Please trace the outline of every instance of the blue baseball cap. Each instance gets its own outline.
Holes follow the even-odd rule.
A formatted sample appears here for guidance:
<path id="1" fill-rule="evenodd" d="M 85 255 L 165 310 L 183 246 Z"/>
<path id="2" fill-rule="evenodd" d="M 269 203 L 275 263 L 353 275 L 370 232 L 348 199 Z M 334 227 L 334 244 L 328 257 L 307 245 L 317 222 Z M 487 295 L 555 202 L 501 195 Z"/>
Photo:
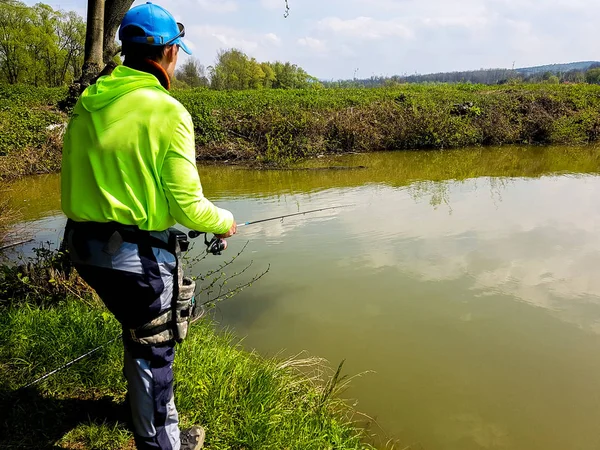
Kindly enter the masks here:
<path id="1" fill-rule="evenodd" d="M 124 41 L 157 46 L 172 45 L 177 45 L 183 49 L 187 54 L 191 55 L 192 53 L 187 47 L 182 40 L 185 35 L 185 29 L 183 24 L 176 22 L 173 16 L 164 8 L 148 1 L 146 4 L 140 5 L 133 8 L 128 11 L 123 18 L 119 32 L 119 40 Z M 124 34 L 124 30 L 129 26 L 133 26 L 137 27 L 143 31 L 144 35 L 129 36 Z"/>

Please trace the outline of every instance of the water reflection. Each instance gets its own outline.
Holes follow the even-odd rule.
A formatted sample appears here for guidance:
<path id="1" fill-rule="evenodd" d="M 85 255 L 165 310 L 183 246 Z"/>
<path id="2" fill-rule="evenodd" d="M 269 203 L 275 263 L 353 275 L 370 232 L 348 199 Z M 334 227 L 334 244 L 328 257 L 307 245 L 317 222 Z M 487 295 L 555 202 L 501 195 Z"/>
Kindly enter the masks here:
<path id="1" fill-rule="evenodd" d="M 386 431 L 406 445 L 417 443 L 427 450 L 523 449 L 597 449 L 600 445 L 600 357 L 600 279 L 596 274 L 600 261 L 599 153 L 592 149 L 511 149 L 448 152 L 357 155 L 309 165 L 364 165 L 368 169 L 324 171 L 320 170 L 260 171 L 212 167 L 199 169 L 208 195 L 235 212 L 239 220 L 251 220 L 341 204 L 356 206 L 247 227 L 230 241 L 232 254 L 250 241 L 239 265 L 254 259 L 256 272 L 271 263 L 271 273 L 254 287 L 220 306 L 217 318 L 245 338 L 244 344 L 265 354 L 277 354 L 283 347 L 290 355 L 305 350 L 335 362 L 346 359 L 350 374 L 373 369 L 376 373 L 355 380 L 347 395 L 360 399 L 359 408 L 375 418 Z M 25 199 L 39 206 L 32 219 L 56 210 L 56 177 L 47 190 L 32 179 L 13 200 L 17 205 Z M 49 237 L 61 227 L 59 218 L 44 221 Z M 47 201 L 36 200 L 44 190 L 50 197 Z M 198 271 L 215 265 L 209 258 Z"/>
<path id="2" fill-rule="evenodd" d="M 476 295 L 507 294 L 552 311 L 561 311 L 560 317 L 590 329 L 596 329 L 598 316 L 592 319 L 589 314 L 591 305 L 600 305 L 600 279 L 595 274 L 600 262 L 600 208 L 597 201 L 600 178 L 591 177 L 551 177 L 532 181 L 512 179 L 502 181 L 502 195 L 485 196 L 486 191 L 497 192 L 498 184 L 489 178 L 434 185 L 419 183 L 399 192 L 389 189 L 378 192 L 376 199 L 367 191 L 357 203 L 371 202 L 364 212 L 348 217 L 340 216 L 350 234 L 360 237 L 367 229 L 372 237 L 363 241 L 360 249 L 348 263 L 377 268 L 391 266 L 422 281 L 455 280 L 464 277 L 470 277 L 469 289 Z M 437 202 L 442 192 L 443 203 Z"/>

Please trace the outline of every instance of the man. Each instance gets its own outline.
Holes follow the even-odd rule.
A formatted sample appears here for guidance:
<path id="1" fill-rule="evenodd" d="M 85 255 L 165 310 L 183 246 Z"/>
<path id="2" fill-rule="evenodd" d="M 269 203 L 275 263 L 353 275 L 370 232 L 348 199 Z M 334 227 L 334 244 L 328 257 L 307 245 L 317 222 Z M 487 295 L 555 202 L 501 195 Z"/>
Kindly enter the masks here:
<path id="1" fill-rule="evenodd" d="M 177 23 L 169 12 L 157 5 L 149 3 L 132 8 L 124 17 L 119 33 L 125 62 L 109 75 L 101 77 L 82 94 L 75 108 L 64 138 L 62 177 L 62 207 L 69 220 L 65 232 L 66 245 L 72 260 L 80 275 L 91 285 L 123 326 L 124 364 L 135 439 L 138 449 L 198 449 L 203 445 L 204 433 L 200 426 L 179 434 L 177 411 L 174 404 L 172 365 L 175 353 L 175 342 L 184 339 L 193 301 L 193 284 L 183 282 L 177 256 L 183 239 L 171 227 L 177 222 L 189 228 L 213 233 L 219 237 L 228 237 L 236 233 L 236 225 L 231 212 L 216 207 L 204 197 L 195 162 L 194 128 L 189 112 L 168 93 L 180 49 L 191 54 L 182 40 L 185 33 L 183 25 Z"/>

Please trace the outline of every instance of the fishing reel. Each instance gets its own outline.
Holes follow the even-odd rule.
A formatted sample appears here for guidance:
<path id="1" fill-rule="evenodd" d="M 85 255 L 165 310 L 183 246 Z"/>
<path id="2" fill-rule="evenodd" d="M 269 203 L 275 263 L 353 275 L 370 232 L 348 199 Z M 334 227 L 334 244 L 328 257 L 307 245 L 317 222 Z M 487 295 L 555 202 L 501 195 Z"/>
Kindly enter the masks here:
<path id="1" fill-rule="evenodd" d="M 216 256 L 217 255 L 221 255 L 221 252 L 227 248 L 227 242 L 225 239 L 219 238 L 215 236 L 208 242 L 207 235 L 206 233 L 204 239 L 204 243 L 207 248 L 207 252 L 212 254 Z"/>
<path id="2" fill-rule="evenodd" d="M 196 238 L 203 234 L 204 234 L 204 243 L 207 249 L 207 253 L 210 253 L 216 256 L 221 254 L 227 247 L 227 240 L 214 236 L 209 242 L 207 233 L 204 233 L 196 231 L 191 231 L 187 234 L 191 239 Z"/>
<path id="3" fill-rule="evenodd" d="M 222 251 L 227 248 L 227 241 L 221 238 L 214 236 L 209 242 L 208 240 L 207 233 L 193 230 L 188 233 L 189 238 L 196 238 L 203 234 L 204 234 L 204 243 L 207 248 L 207 252 L 216 255 L 220 255 Z M 348 207 L 354 205 L 343 205 L 341 206 L 335 206 L 290 214 L 281 216 L 241 223 L 237 225 L 238 228 L 276 220 L 281 220 L 283 223 L 283 219 L 288 217 L 299 216 L 324 211 L 335 209 Z"/>

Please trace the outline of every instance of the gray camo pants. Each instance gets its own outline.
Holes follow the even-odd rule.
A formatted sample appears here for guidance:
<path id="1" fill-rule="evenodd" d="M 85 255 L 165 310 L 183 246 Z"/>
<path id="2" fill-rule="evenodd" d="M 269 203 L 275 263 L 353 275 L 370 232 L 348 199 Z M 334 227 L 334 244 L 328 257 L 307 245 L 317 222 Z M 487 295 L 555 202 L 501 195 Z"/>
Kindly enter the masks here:
<path id="1" fill-rule="evenodd" d="M 170 450 L 180 450 L 180 434 L 178 424 L 178 414 L 174 403 L 173 386 L 173 362 L 175 355 L 175 344 L 156 346 L 140 346 L 127 339 L 127 330 L 141 325 L 156 317 L 162 312 L 171 308 L 176 267 L 174 255 L 166 250 L 125 242 L 115 252 L 107 253 L 105 241 L 93 236 L 86 236 L 82 230 L 67 230 L 65 237 L 67 247 L 74 265 L 82 277 L 97 293 L 109 309 L 124 327 L 124 372 L 127 382 L 133 429 L 137 448 L 141 450 L 153 449 Z M 152 233 L 167 243 L 169 233 Z"/>

